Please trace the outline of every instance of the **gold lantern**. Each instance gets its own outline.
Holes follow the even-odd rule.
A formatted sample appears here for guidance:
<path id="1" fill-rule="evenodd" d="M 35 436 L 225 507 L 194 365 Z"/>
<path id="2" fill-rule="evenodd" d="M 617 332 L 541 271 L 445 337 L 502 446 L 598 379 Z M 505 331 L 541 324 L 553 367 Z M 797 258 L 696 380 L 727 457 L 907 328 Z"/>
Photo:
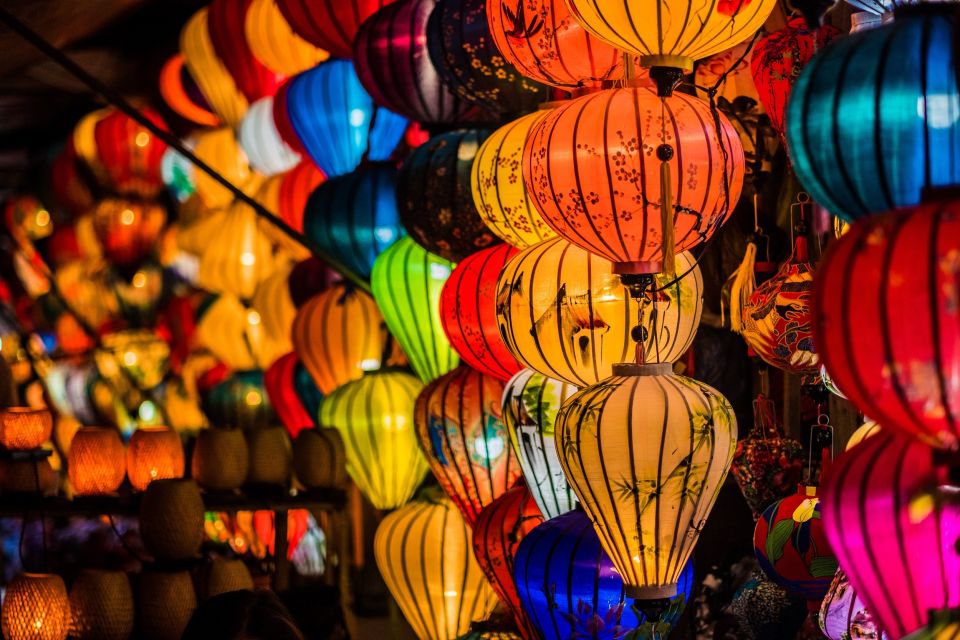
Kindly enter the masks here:
<path id="1" fill-rule="evenodd" d="M 230 127 L 205 131 L 197 135 L 194 151 L 195 155 L 245 193 L 251 196 L 255 194 L 263 180 L 263 176 L 256 173 L 250 166 L 246 155 Z M 204 172 L 198 171 L 195 176 L 196 192 L 203 204 L 210 209 L 221 209 L 227 207 L 234 199 L 233 193 L 210 176 Z"/>
<path id="2" fill-rule="evenodd" d="M 132 435 L 127 448 L 127 474 L 131 484 L 136 490 L 143 491 L 154 480 L 183 477 L 185 463 L 183 448 L 178 434 L 167 426 L 152 426 L 138 428 Z"/>
<path id="3" fill-rule="evenodd" d="M 293 349 L 290 340 L 291 329 L 297 310 L 291 298 L 288 281 L 291 269 L 289 264 L 281 264 L 269 275 L 260 281 L 252 298 L 252 307 L 259 315 L 264 330 L 271 339 L 283 345 L 288 351 Z"/>
<path id="4" fill-rule="evenodd" d="M 309 489 L 346 486 L 348 479 L 345 464 L 346 454 L 343 439 L 338 430 L 329 428 L 303 429 L 297 436 L 294 448 L 293 459 L 296 478 L 303 485 Z"/>
<path id="5" fill-rule="evenodd" d="M 193 480 L 175 478 L 154 481 L 147 487 L 140 504 L 140 533 L 145 547 L 158 560 L 180 560 L 194 557 L 199 551 L 203 540 L 204 506 L 199 489 Z"/>
<path id="6" fill-rule="evenodd" d="M 94 354 L 98 371 L 115 386 L 125 388 L 131 380 L 138 389 L 150 389 L 161 383 L 169 369 L 170 348 L 168 343 L 151 330 L 123 330 L 102 337 L 102 347 Z"/>
<path id="7" fill-rule="evenodd" d="M 0 411 L 0 444 L 10 450 L 31 450 L 40 448 L 51 437 L 53 426 L 52 414 L 47 409 L 36 409 L 28 407 L 11 407 Z"/>
<path id="8" fill-rule="evenodd" d="M 8 584 L 0 618 L 3 636 L 7 640 L 62 640 L 66 638 L 70 627 L 70 607 L 66 588 L 61 576 L 49 574 L 22 573 L 18 575 Z"/>
<path id="9" fill-rule="evenodd" d="M 131 635 L 134 625 L 134 606 L 133 595 L 126 572 L 86 569 L 79 572 L 70 589 L 69 601 L 71 614 L 70 636 L 78 640 L 127 640 Z"/>
<path id="10" fill-rule="evenodd" d="M 292 468 L 292 452 L 289 436 L 283 427 L 271 427 L 246 431 L 249 454 L 249 462 L 247 482 L 254 485 L 278 485 L 284 487 L 289 485 Z"/>
<path id="11" fill-rule="evenodd" d="M 77 431 L 72 440 L 68 456 L 68 475 L 75 493 L 80 496 L 95 495 L 107 495 L 115 492 L 123 481 L 126 472 L 124 446 L 116 429 L 99 427 L 82 427 Z"/>
<path id="12" fill-rule="evenodd" d="M 255 586 L 249 570 L 242 560 L 234 558 L 215 558 L 203 567 L 199 581 L 198 594 L 201 601 L 223 593 L 242 590 L 252 590 Z"/>
<path id="13" fill-rule="evenodd" d="M 240 90 L 215 50 L 209 34 L 208 8 L 204 7 L 195 13 L 186 24 L 181 32 L 180 48 L 190 74 L 197 83 L 203 96 L 220 119 L 232 127 L 238 126 L 250 104 Z"/>
<path id="14" fill-rule="evenodd" d="M 283 341 L 273 339 L 265 330 L 259 313 L 244 304 L 232 294 L 222 294 L 207 308 L 197 324 L 195 338 L 197 344 L 204 346 L 215 356 L 233 370 L 249 370 L 266 368 L 277 358 L 286 353 L 289 348 Z"/>
<path id="15" fill-rule="evenodd" d="M 311 44 L 296 34 L 287 22 L 274 0 L 251 0 L 244 23 L 246 40 L 254 56 L 269 69 L 281 74 L 292 76 L 312 68 L 329 58 L 329 53 Z"/>
<path id="16" fill-rule="evenodd" d="M 173 640 L 181 637 L 197 605 L 197 601 L 191 576 L 187 571 L 170 572 L 144 571 L 140 576 L 136 602 L 136 617 L 141 639 L 146 640 Z"/>
<path id="17" fill-rule="evenodd" d="M 200 431 L 195 441 L 191 459 L 191 474 L 200 486 L 207 490 L 218 491 L 227 491 L 239 489 L 247 478 L 249 467 L 249 452 L 246 439 L 242 430 L 211 427 Z"/>
<path id="18" fill-rule="evenodd" d="M 251 299 L 258 284 L 276 268 L 271 244 L 259 231 L 255 210 L 238 200 L 228 210 L 215 234 L 207 238 L 204 249 L 200 256 L 197 284 L 208 291 L 232 293 L 241 299 Z"/>

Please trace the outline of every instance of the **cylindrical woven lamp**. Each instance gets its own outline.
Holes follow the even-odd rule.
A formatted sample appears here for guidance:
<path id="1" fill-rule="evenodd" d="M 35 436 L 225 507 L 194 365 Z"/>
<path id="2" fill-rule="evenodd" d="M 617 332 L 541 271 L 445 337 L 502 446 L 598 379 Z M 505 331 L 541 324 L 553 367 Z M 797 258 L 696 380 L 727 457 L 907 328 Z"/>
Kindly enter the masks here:
<path id="1" fill-rule="evenodd" d="M 133 488 L 142 492 L 153 480 L 183 477 L 185 464 L 183 448 L 178 433 L 166 426 L 157 427 L 141 427 L 135 431 L 128 442 L 126 459 L 127 467 L 127 475 Z"/>
<path id="2" fill-rule="evenodd" d="M 329 428 L 319 428 L 317 429 L 304 429 L 298 435 L 293 450 L 293 462 L 297 480 L 309 489 L 335 487 L 345 487 L 348 481 L 345 463 L 346 455 L 343 439 L 338 430 Z"/>
<path id="3" fill-rule="evenodd" d="M 53 421 L 52 414 L 47 409 L 34 409 L 27 407 L 11 407 L 0 412 L 0 444 L 10 450 L 30 450 L 40 448 L 44 442 L 50 439 L 53 427 Z"/>
<path id="4" fill-rule="evenodd" d="M 204 505 L 199 489 L 194 481 L 180 478 L 158 480 L 150 483 L 143 496 L 140 506 L 140 534 L 145 547 L 159 560 L 180 560 L 193 557 L 199 552 L 203 539 Z"/>
<path id="5" fill-rule="evenodd" d="M 23 573 L 18 575 L 8 584 L 0 618 L 3 636 L 7 640 L 66 640 L 70 625 L 70 607 L 67 591 L 62 577 L 52 574 Z"/>
<path id="6" fill-rule="evenodd" d="M 76 495 L 106 495 L 115 492 L 123 482 L 126 472 L 124 445 L 117 430 L 112 428 L 96 427 L 81 427 L 72 438 L 68 455 L 68 472 L 70 481 Z"/>
<path id="7" fill-rule="evenodd" d="M 127 574 L 121 571 L 113 571 L 94 569 L 83 569 L 75 578 L 70 590 L 69 601 L 71 613 L 70 636 L 78 640 L 126 640 L 130 637 L 134 627 L 135 616 L 133 595 Z"/>
<path id="8" fill-rule="evenodd" d="M 249 453 L 246 439 L 243 430 L 211 427 L 199 432 L 194 443 L 191 461 L 191 476 L 203 489 L 215 491 L 226 491 L 239 489 L 246 481 L 249 467 Z"/>
<path id="9" fill-rule="evenodd" d="M 0 492 L 14 494 L 51 496 L 57 494 L 59 476 L 52 468 L 48 458 L 36 460 L 0 460 Z"/>
<path id="10" fill-rule="evenodd" d="M 186 571 L 167 573 L 155 571 L 144 571 L 140 576 L 136 601 L 136 616 L 138 637 L 147 640 L 175 640 L 181 637 L 197 605 L 197 600 L 190 574 Z"/>
<path id="11" fill-rule="evenodd" d="M 292 468 L 292 453 L 289 435 L 283 427 L 269 427 L 246 432 L 249 455 L 249 463 L 247 479 L 247 484 L 258 485 L 277 485 L 285 488 L 289 485 Z"/>
<path id="12" fill-rule="evenodd" d="M 214 558 L 202 567 L 198 590 L 199 601 L 203 601 L 220 594 L 234 591 L 254 589 L 254 582 L 249 570 L 242 560 L 235 558 Z"/>

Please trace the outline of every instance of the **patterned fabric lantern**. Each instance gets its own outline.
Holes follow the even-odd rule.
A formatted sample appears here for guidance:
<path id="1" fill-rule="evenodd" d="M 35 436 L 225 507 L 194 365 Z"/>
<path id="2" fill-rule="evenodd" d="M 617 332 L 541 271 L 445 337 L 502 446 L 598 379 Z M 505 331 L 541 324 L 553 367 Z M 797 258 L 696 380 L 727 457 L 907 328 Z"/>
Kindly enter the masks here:
<path id="1" fill-rule="evenodd" d="M 929 610 L 957 607 L 960 602 L 960 555 L 956 550 L 957 533 L 960 529 L 960 505 L 939 495 L 946 469 L 935 463 L 935 451 L 923 444 L 884 430 L 842 455 L 836 460 L 823 489 L 823 517 L 827 537 L 851 583 L 882 629 L 893 638 L 899 638 L 924 626 Z"/>
<path id="2" fill-rule="evenodd" d="M 414 403 L 423 386 L 414 376 L 401 372 L 370 372 L 359 379 L 341 386 L 323 400 L 318 414 L 321 426 L 337 428 L 343 437 L 346 452 L 348 473 L 366 498 L 378 509 L 394 509 L 409 501 L 414 491 L 426 475 L 428 468 L 418 445 L 414 422 Z"/>
<path id="3" fill-rule="evenodd" d="M 853 638 L 872 638 L 878 640 L 888 640 L 888 636 L 879 630 L 872 616 L 854 590 L 842 569 L 836 572 L 827 594 L 824 598 L 817 616 L 817 621 L 821 631 L 830 640 L 849 640 Z"/>
<path id="4" fill-rule="evenodd" d="M 396 169 L 387 164 L 377 164 L 331 179 L 315 189 L 306 202 L 302 225 L 304 233 L 326 252 L 342 261 L 361 277 L 369 278 L 375 258 L 406 233 L 399 221 L 396 199 Z"/>
<path id="5" fill-rule="evenodd" d="M 563 238 L 613 262 L 616 273 L 659 273 L 664 262 L 663 245 L 675 253 L 695 247 L 709 238 L 730 215 L 739 197 L 745 171 L 743 149 L 735 129 L 723 115 L 718 116 L 722 134 L 718 132 L 708 102 L 682 94 L 660 99 L 655 90 L 643 86 L 601 91 L 568 102 L 550 112 L 530 130 L 523 156 L 524 183 L 545 221 Z M 664 231 L 662 206 L 672 206 L 673 229 Z"/>
<path id="6" fill-rule="evenodd" d="M 794 171 L 812 197 L 836 216 L 852 221 L 875 212 L 919 203 L 923 189 L 960 183 L 960 164 L 953 162 L 960 150 L 960 119 L 957 104 L 960 100 L 954 68 L 952 33 L 954 22 L 952 6 L 935 3 L 916 9 L 909 7 L 894 22 L 838 39 L 810 61 L 795 85 L 787 114 L 787 138 Z"/>
<path id="7" fill-rule="evenodd" d="M 502 418 L 521 468 L 526 484 L 544 517 L 549 520 L 573 509 L 577 499 L 568 484 L 560 464 L 554 436 L 556 415 L 561 405 L 577 391 L 577 387 L 559 380 L 552 379 L 528 369 L 522 369 L 505 386 L 501 402 L 502 408 Z"/>
<path id="8" fill-rule="evenodd" d="M 436 69 L 427 52 L 427 21 L 436 4 L 436 0 L 401 0 L 386 5 L 364 22 L 357 34 L 353 49 L 355 67 L 362 84 L 377 103 L 412 120 L 425 123 L 445 123 L 458 121 L 471 105 L 457 97 L 446 85 L 442 84 Z"/>
<path id="9" fill-rule="evenodd" d="M 389 4 L 394 0 L 344 0 L 340 2 L 329 3 L 325 2 L 319 3 L 308 0 L 276 0 L 283 15 L 296 33 L 309 42 L 330 52 L 331 55 L 340 58 L 350 58 L 355 37 L 362 23 L 384 6 Z"/>
<path id="10" fill-rule="evenodd" d="M 208 390 L 203 396 L 203 409 L 213 425 L 248 430 L 264 428 L 274 422 L 273 410 L 265 389 L 263 372 L 259 370 L 234 371 L 231 375 Z"/>
<path id="11" fill-rule="evenodd" d="M 128 442 L 126 458 L 127 475 L 131 484 L 135 490 L 142 491 L 154 480 L 183 477 L 185 465 L 183 447 L 178 434 L 167 426 L 158 427 L 139 427 L 133 434 Z"/>
<path id="12" fill-rule="evenodd" d="M 309 301 L 298 311 L 291 330 L 293 345 L 299 357 L 323 394 L 327 395 L 347 382 L 361 378 L 365 372 L 379 369 L 384 362 L 389 338 L 376 303 L 369 295 L 347 284 L 337 284 Z"/>
<path id="13" fill-rule="evenodd" d="M 196 12 L 186 24 L 181 32 L 180 47 L 187 68 L 192 79 L 196 81 L 205 100 L 219 119 L 228 126 L 235 127 L 239 124 L 249 105 L 248 101 L 215 50 L 208 27 L 209 19 L 209 8 L 205 7 Z"/>
<path id="14" fill-rule="evenodd" d="M 251 104 L 239 126 L 239 142 L 254 169 L 265 175 L 270 176 L 289 171 L 300 162 L 300 155 L 285 143 L 277 129 L 273 119 L 273 98 L 269 96 L 260 99 Z"/>
<path id="15" fill-rule="evenodd" d="M 104 199 L 97 204 L 93 214 L 93 228 L 102 248 L 104 256 L 113 264 L 122 268 L 139 266 L 153 251 L 157 240 L 166 222 L 166 212 L 162 206 L 154 202 L 119 199 Z"/>
<path id="16" fill-rule="evenodd" d="M 754 533 L 755 553 L 761 567 L 770 578 L 790 592 L 817 602 L 826 595 L 837 568 L 837 560 L 830 548 L 824 530 L 820 501 L 816 494 L 816 487 L 801 487 L 794 495 L 775 502 L 765 509 L 757 522 Z"/>
<path id="17" fill-rule="evenodd" d="M 451 261 L 457 261 L 496 242 L 496 238 L 484 224 L 473 202 L 470 186 L 470 173 L 478 148 L 487 135 L 487 130 L 465 129 L 445 133 L 435 136 L 419 147 L 407 158 L 401 168 L 397 183 L 397 201 L 401 220 L 414 240 L 429 251 Z"/>
<path id="18" fill-rule="evenodd" d="M 301 430 L 316 426 L 315 417 L 322 395 L 311 378 L 307 377 L 309 399 L 308 403 L 301 399 L 301 388 L 302 384 L 298 384 L 298 373 L 305 370 L 301 364 L 296 353 L 288 353 L 276 360 L 264 373 L 264 385 L 272 406 L 291 437 L 295 438 Z"/>
<path id="19" fill-rule="evenodd" d="M 221 128 L 198 133 L 194 151 L 195 155 L 236 186 L 249 195 L 255 194 L 262 181 L 262 177 L 251 169 L 247 158 L 231 129 Z M 195 172 L 196 192 L 203 204 L 210 209 L 221 209 L 227 207 L 234 199 L 233 193 L 202 171 Z"/>
<path id="20" fill-rule="evenodd" d="M 27 407 L 11 407 L 0 411 L 0 443 L 4 448 L 14 451 L 24 451 L 37 449 L 50 439 L 53 428 L 53 418 L 51 412 L 45 409 L 35 409 Z"/>
<path id="21" fill-rule="evenodd" d="M 99 427 L 82 427 L 76 433 L 71 441 L 68 457 L 68 470 L 70 481 L 75 493 L 80 496 L 93 495 L 107 495 L 116 491 L 123 481 L 126 473 L 124 446 L 116 429 Z"/>
<path id="22" fill-rule="evenodd" d="M 518 252 L 508 245 L 501 244 L 472 254 L 458 264 L 444 286 L 440 298 L 440 316 L 446 336 L 464 363 L 483 373 L 505 382 L 522 367 L 512 355 L 500 336 L 496 312 L 497 279 L 506 262 Z"/>
<path id="23" fill-rule="evenodd" d="M 715 501 L 732 459 L 736 442 L 736 422 L 731 405 L 716 390 L 697 381 L 673 374 L 670 364 L 615 364 L 613 377 L 578 392 L 561 407 L 556 419 L 556 435 L 561 462 L 566 476 L 600 536 L 601 542 L 625 583 L 627 596 L 638 600 L 668 598 L 677 593 L 677 583 Z"/>
<path id="24" fill-rule="evenodd" d="M 357 168 L 363 160 L 382 161 L 389 159 L 408 126 L 407 120 L 400 116 L 376 105 L 361 85 L 352 64 L 346 60 L 330 60 L 293 78 L 279 90 L 286 95 L 275 103 L 275 118 L 278 128 L 289 144 L 302 146 L 318 167 L 329 177 L 345 174 Z M 287 126 L 278 121 L 285 117 L 297 140 L 286 139 Z"/>
<path id="25" fill-rule="evenodd" d="M 159 92 L 165 103 L 178 115 L 193 123 L 203 126 L 217 126 L 221 124 L 217 115 L 212 112 L 203 95 L 187 68 L 184 55 L 180 53 L 176 53 L 168 59 L 161 70 L 159 80 Z"/>
<path id="26" fill-rule="evenodd" d="M 210 291 L 230 293 L 243 300 L 252 298 L 260 282 L 275 270 L 275 262 L 272 247 L 266 237 L 259 233 L 258 216 L 251 206 L 237 200 L 229 209 L 218 216 L 217 232 L 207 239 L 200 257 L 197 285 Z"/>
<path id="27" fill-rule="evenodd" d="M 83 569 L 78 573 L 71 586 L 69 597 L 69 603 L 71 615 L 70 632 L 71 637 L 80 640 L 127 640 L 133 632 L 135 616 L 133 594 L 126 572 L 91 569 Z"/>
<path id="28" fill-rule="evenodd" d="M 245 25 L 252 0 L 213 0 L 208 7 L 208 29 L 215 53 L 220 58 L 239 89 L 251 104 L 258 99 L 275 94 L 278 87 L 283 78 L 262 64 L 252 51 L 245 37 Z"/>
<path id="29" fill-rule="evenodd" d="M 3 637 L 8 640 L 66 640 L 70 628 L 70 607 L 66 588 L 63 579 L 59 576 L 52 574 L 23 573 L 15 576 L 7 586 L 1 615 Z"/>
<path id="30" fill-rule="evenodd" d="M 371 276 L 371 288 L 387 326 L 409 359 L 414 370 L 423 381 L 428 382 L 455 368 L 459 359 L 443 332 L 439 314 L 439 300 L 442 288 L 451 273 L 452 265 L 445 260 L 429 253 L 406 236 L 395 243 L 375 260 Z"/>
<path id="31" fill-rule="evenodd" d="M 160 171 L 161 160 L 167 148 L 166 144 L 126 114 L 114 109 L 110 114 L 98 120 L 94 128 L 94 135 L 99 163 L 104 169 L 108 178 L 104 186 L 119 194 L 143 198 L 151 198 L 157 196 L 163 187 Z M 165 130 L 165 123 L 157 112 L 150 108 L 141 110 L 142 115 Z"/>
<path id="32" fill-rule="evenodd" d="M 945 200 L 874 217 L 855 225 L 839 240 L 825 258 L 814 295 L 815 338 L 821 346 L 827 371 L 853 404 L 886 428 L 920 437 L 933 446 L 954 450 L 960 436 L 960 396 L 955 392 L 960 384 L 960 339 L 956 279 L 960 269 L 960 205 Z"/>
<path id="33" fill-rule="evenodd" d="M 246 40 L 254 56 L 264 65 L 276 73 L 291 76 L 314 67 L 329 58 L 329 52 L 314 46 L 294 33 L 277 5 L 276 0 L 252 0 L 246 14 L 244 27 Z"/>
<path id="34" fill-rule="evenodd" d="M 431 468 L 440 485 L 462 513 L 467 523 L 473 525 L 480 510 L 508 490 L 520 475 L 520 469 L 512 450 L 500 414 L 500 400 L 503 390 L 502 382 L 461 364 L 458 368 L 428 384 L 416 399 L 415 418 L 420 445 Z"/>
<path id="35" fill-rule="evenodd" d="M 692 343 L 702 311 L 703 276 L 691 255 L 685 252 L 677 256 L 677 273 L 687 275 L 678 280 L 662 275 L 655 276 L 656 293 L 647 292 L 638 302 L 614 273 L 610 262 L 557 237 L 530 247 L 511 259 L 503 269 L 498 283 L 497 310 L 502 338 L 515 357 L 524 365 L 547 376 L 581 386 L 596 383 L 610 375 L 613 364 L 634 359 L 636 348 L 631 332 L 637 323 L 643 327 L 645 360 L 649 362 L 673 362 L 680 358 Z"/>
<path id="36" fill-rule="evenodd" d="M 622 580 L 604 550 L 588 516 L 580 509 L 544 523 L 529 532 L 518 547 L 513 569 L 522 606 L 543 640 L 566 640 L 579 637 L 601 640 L 616 640 L 629 637 L 632 632 L 644 637 L 667 637 L 689 601 L 694 582 L 692 563 L 688 562 L 679 580 L 677 591 L 656 623 L 646 622 L 645 618 L 627 598 Z"/>
<path id="37" fill-rule="evenodd" d="M 472 538 L 470 527 L 465 524 L 451 502 L 437 492 L 414 501 L 385 517 L 376 530 L 374 548 L 377 565 L 391 593 L 420 640 L 449 640 L 468 630 L 472 620 L 484 618 L 491 613 L 497 602 L 471 552 Z"/>

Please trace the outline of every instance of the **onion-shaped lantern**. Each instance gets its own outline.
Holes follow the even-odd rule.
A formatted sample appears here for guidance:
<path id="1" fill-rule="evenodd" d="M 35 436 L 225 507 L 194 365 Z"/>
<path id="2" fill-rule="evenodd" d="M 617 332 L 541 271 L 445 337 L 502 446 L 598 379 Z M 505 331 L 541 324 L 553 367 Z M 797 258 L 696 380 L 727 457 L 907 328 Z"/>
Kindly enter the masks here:
<path id="1" fill-rule="evenodd" d="M 276 0 L 252 0 L 246 14 L 244 29 L 246 40 L 254 56 L 264 65 L 276 73 L 291 76 L 311 68 L 329 58 L 328 52 L 309 43 L 294 33 L 277 5 Z"/>
<path id="2" fill-rule="evenodd" d="M 104 170 L 107 181 L 103 186 L 118 194 L 143 198 L 151 198 L 157 196 L 163 187 L 160 171 L 161 160 L 167 148 L 166 144 L 143 126 L 121 111 L 115 110 L 97 121 L 94 130 L 98 162 Z M 144 109 L 140 113 L 158 127 L 167 128 L 160 115 L 152 109 Z"/>
<path id="3" fill-rule="evenodd" d="M 0 619 L 4 638 L 10 640 L 65 640 L 70 630 L 71 611 L 66 588 L 62 577 L 52 574 L 23 573 L 15 576 L 7 586 Z"/>
<path id="4" fill-rule="evenodd" d="M 333 57 L 350 58 L 354 40 L 362 23 L 384 6 L 390 4 L 393 0 L 343 0 L 331 3 L 325 2 L 318 3 L 311 0 L 276 0 L 280 10 L 292 28 L 294 32 L 307 41 L 330 52 Z"/>
<path id="5" fill-rule="evenodd" d="M 633 328 L 640 324 L 644 358 L 648 362 L 675 362 L 686 352 L 693 340 L 702 310 L 703 278 L 691 255 L 685 252 L 677 256 L 677 272 L 686 276 L 678 279 L 661 275 L 654 276 L 654 288 L 635 299 L 614 272 L 610 262 L 558 238 L 553 238 L 522 251 L 507 263 L 500 276 L 496 304 L 502 337 L 514 356 L 524 365 L 542 374 L 580 386 L 596 383 L 609 376 L 615 363 L 634 360 L 636 345 Z"/>
<path id="6" fill-rule="evenodd" d="M 414 418 L 414 403 L 423 385 L 415 377 L 403 372 L 370 372 L 359 379 L 341 386 L 323 400 L 318 414 L 321 426 L 337 428 L 343 437 L 349 474 L 365 497 L 378 509 L 394 509 L 408 502 L 428 471 L 428 467 L 421 452 L 415 431 Z"/>
<path id="7" fill-rule="evenodd" d="M 202 406 L 212 425 L 233 428 L 239 428 L 247 430 L 262 429 L 274 423 L 273 407 L 266 391 L 263 372 L 258 370 L 234 371 L 231 375 L 208 390 L 203 396 Z"/>
<path id="8" fill-rule="evenodd" d="M 204 126 L 218 126 L 220 121 L 217 115 L 212 112 L 203 94 L 192 77 L 186 65 L 185 58 L 182 53 L 176 53 L 168 59 L 161 70 L 159 80 L 159 92 L 165 103 L 176 113 L 190 122 Z"/>
<path id="9" fill-rule="evenodd" d="M 104 199 L 98 203 L 93 213 L 93 228 L 102 248 L 104 256 L 113 264 L 122 268 L 139 266 L 151 255 L 157 240 L 166 222 L 166 212 L 161 205 L 148 201 L 137 201 L 122 199 Z"/>
<path id="10" fill-rule="evenodd" d="M 472 553 L 472 532 L 449 500 L 436 492 L 414 501 L 385 517 L 377 528 L 374 543 L 376 563 L 390 591 L 410 625 L 421 640 L 449 640 L 468 630 L 472 620 L 485 618 L 496 605 L 497 601 Z"/>
<path id="11" fill-rule="evenodd" d="M 887 635 L 878 629 L 876 622 L 861 600 L 841 568 L 836 573 L 827 594 L 824 598 L 817 616 L 818 627 L 828 640 L 848 640 L 852 638 L 873 638 L 877 640 L 890 640 Z"/>
<path id="12" fill-rule="evenodd" d="M 486 130 L 464 129 L 436 135 L 419 147 L 404 161 L 398 177 L 397 195 L 400 218 L 412 238 L 424 248 L 448 260 L 457 261 L 496 242 L 496 238 L 484 224 L 474 204 L 470 187 L 470 176 L 473 162 L 480 145 L 488 134 Z"/>
<path id="13" fill-rule="evenodd" d="M 205 100 L 219 119 L 229 126 L 236 127 L 240 122 L 249 105 L 248 101 L 215 50 L 209 31 L 209 9 L 205 7 L 195 13 L 186 24 L 181 32 L 180 46 L 186 66 L 190 73 L 191 78 L 195 80 Z"/>
<path id="14" fill-rule="evenodd" d="M 274 95 L 283 77 L 274 72 L 261 63 L 253 53 L 245 37 L 245 22 L 253 0 L 212 0 L 208 7 L 208 26 L 210 38 L 216 55 L 220 58 L 239 89 L 251 104 L 262 97 Z"/>
<path id="15" fill-rule="evenodd" d="M 440 314 L 445 334 L 463 362 L 480 372 L 505 381 L 522 368 L 503 341 L 500 335 L 496 311 L 497 279 L 503 267 L 517 251 L 508 245 L 502 244 L 472 254 L 458 264 L 444 286 L 440 298 Z"/>
<path id="16" fill-rule="evenodd" d="M 300 431 L 316 426 L 316 418 L 322 395 L 295 353 L 288 353 L 276 360 L 264 373 L 264 386 L 270 401 L 280 420 L 292 438 L 296 438 Z"/>
<path id="17" fill-rule="evenodd" d="M 252 207 L 238 199 L 227 211 L 219 214 L 215 233 L 207 238 L 200 257 L 197 284 L 210 291 L 233 294 L 239 298 L 248 300 L 253 297 L 260 282 L 272 273 L 275 268 L 275 262 L 272 246 L 263 234 L 259 233 L 258 216 Z"/>
<path id="18" fill-rule="evenodd" d="M 273 97 L 267 96 L 251 104 L 239 126 L 239 142 L 254 169 L 267 176 L 283 173 L 292 169 L 300 162 L 301 155 L 284 142 L 273 120 Z"/>

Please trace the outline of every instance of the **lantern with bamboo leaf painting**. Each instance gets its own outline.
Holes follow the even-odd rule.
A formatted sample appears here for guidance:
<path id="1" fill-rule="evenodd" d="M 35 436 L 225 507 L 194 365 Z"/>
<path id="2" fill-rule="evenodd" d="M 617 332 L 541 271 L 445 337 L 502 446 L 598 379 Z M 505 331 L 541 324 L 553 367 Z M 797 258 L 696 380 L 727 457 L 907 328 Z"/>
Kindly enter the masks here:
<path id="1" fill-rule="evenodd" d="M 289 171 L 300 162 L 301 156 L 282 139 L 273 120 L 273 96 L 267 96 L 251 104 L 239 126 L 239 142 L 253 168 L 264 175 L 271 176 Z"/>
<path id="2" fill-rule="evenodd" d="M 264 385 L 271 404 L 291 437 L 295 438 L 301 430 L 316 426 L 316 415 L 323 396 L 305 368 L 299 360 L 296 353 L 288 353 L 277 359 L 264 373 Z"/>
<path id="3" fill-rule="evenodd" d="M 210 39 L 217 57 L 221 60 L 238 88 L 244 95 L 250 104 L 263 97 L 274 95 L 283 77 L 262 64 L 254 54 L 245 37 L 245 25 L 252 0 L 213 0 L 208 6 L 208 27 Z"/>
<path id="4" fill-rule="evenodd" d="M 258 370 L 235 371 L 228 377 L 215 385 L 203 394 L 202 403 L 203 410 L 213 425 L 248 430 L 264 428 L 274 423 L 273 408 L 265 388 L 263 371 Z"/>
<path id="5" fill-rule="evenodd" d="M 186 23 L 180 34 L 180 47 L 186 67 L 192 79 L 196 81 L 204 99 L 219 120 L 231 127 L 237 127 L 250 103 L 242 92 L 214 48 L 209 29 L 209 9 L 205 7 L 196 12 Z M 204 115 L 202 124 L 211 124 Z"/>
<path id="6" fill-rule="evenodd" d="M 143 263 L 153 252 L 156 242 L 166 222 L 166 212 L 162 206 L 154 202 L 111 198 L 102 200 L 97 204 L 93 214 L 93 228 L 104 255 L 111 263 L 123 269 L 136 267 Z"/>
<path id="7" fill-rule="evenodd" d="M 333 3 L 319 3 L 308 0 L 276 0 L 281 12 L 296 34 L 314 45 L 329 51 L 331 56 L 350 59 L 353 42 L 362 23 L 381 8 L 391 3 L 393 0 L 345 0 Z"/>
<path id="8" fill-rule="evenodd" d="M 163 186 L 160 173 L 160 162 L 168 146 L 142 125 L 122 111 L 114 110 L 96 122 L 93 132 L 99 164 L 104 168 L 106 181 L 102 186 L 117 194 L 138 198 L 152 198 L 158 195 Z M 159 113 L 146 107 L 139 112 L 149 121 L 163 129 L 167 128 Z"/>
<path id="9" fill-rule="evenodd" d="M 290 76 L 307 70 L 328 59 L 331 54 L 303 39 L 294 32 L 277 5 L 276 0 L 252 0 L 246 14 L 244 33 L 247 42 L 254 56 L 264 65 L 276 73 Z"/>

